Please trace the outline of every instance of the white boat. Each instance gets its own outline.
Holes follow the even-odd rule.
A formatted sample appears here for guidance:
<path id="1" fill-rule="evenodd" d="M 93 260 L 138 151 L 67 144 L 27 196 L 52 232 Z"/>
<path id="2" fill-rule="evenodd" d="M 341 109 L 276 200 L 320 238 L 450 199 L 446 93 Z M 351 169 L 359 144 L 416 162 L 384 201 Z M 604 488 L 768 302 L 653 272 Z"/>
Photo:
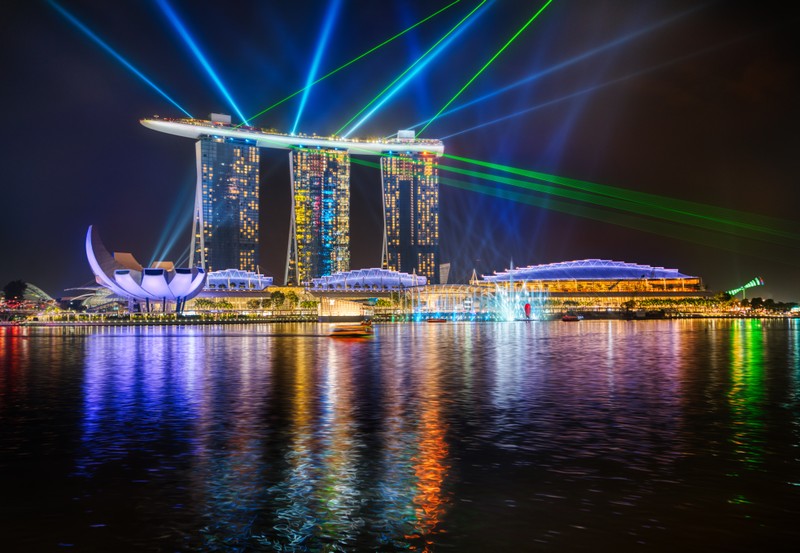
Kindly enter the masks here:
<path id="1" fill-rule="evenodd" d="M 329 333 L 329 337 L 366 337 L 373 336 L 374 332 L 371 321 L 366 320 L 359 323 L 350 323 L 333 325 Z"/>

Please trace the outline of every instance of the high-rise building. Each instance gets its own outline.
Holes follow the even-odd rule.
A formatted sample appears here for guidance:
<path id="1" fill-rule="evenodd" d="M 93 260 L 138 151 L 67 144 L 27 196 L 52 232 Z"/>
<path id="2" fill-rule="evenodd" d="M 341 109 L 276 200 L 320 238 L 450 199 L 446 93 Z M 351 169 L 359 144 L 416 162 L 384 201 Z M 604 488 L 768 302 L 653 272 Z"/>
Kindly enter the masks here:
<path id="1" fill-rule="evenodd" d="M 233 124 L 229 115 L 211 114 L 210 120 L 154 118 L 140 120 L 146 128 L 196 140 L 198 178 L 193 222 L 192 265 L 200 265 L 208 271 L 231 269 L 258 271 L 259 215 L 259 148 L 290 149 L 291 179 L 291 223 L 284 282 L 303 285 L 314 279 L 350 270 L 350 161 L 349 152 L 369 156 L 381 156 L 384 220 L 383 267 L 428 278 L 429 283 L 440 282 L 438 172 L 435 161 L 445 151 L 442 142 L 434 139 L 417 139 L 413 130 L 399 130 L 395 139 L 363 140 L 288 134 Z"/>
<path id="2" fill-rule="evenodd" d="M 292 211 L 286 274 L 286 282 L 302 285 L 312 279 L 350 270 L 350 234 L 349 230 L 350 216 L 350 161 L 348 152 L 343 149 L 311 148 L 299 148 L 290 153 L 292 173 L 291 178 Z"/>
<path id="3" fill-rule="evenodd" d="M 423 153 L 396 153 L 381 158 L 381 171 L 384 211 L 384 238 L 382 266 L 392 270 L 426 276 L 430 283 L 439 283 L 439 191 L 438 170 L 435 164 L 436 155 Z"/>
<path id="4" fill-rule="evenodd" d="M 196 144 L 197 168 L 197 184 L 193 222 L 192 259 L 190 265 L 203 267 L 207 271 L 234 269 L 257 272 L 259 262 L 258 248 L 259 238 L 259 148 L 247 140 L 212 136 L 201 136 Z"/>

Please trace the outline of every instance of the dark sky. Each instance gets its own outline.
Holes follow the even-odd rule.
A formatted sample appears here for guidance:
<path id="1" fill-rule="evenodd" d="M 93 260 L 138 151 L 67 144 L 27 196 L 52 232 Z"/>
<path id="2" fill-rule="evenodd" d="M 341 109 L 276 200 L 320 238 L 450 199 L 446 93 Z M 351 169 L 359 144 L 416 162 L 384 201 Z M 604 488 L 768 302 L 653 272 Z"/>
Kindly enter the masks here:
<path id="1" fill-rule="evenodd" d="M 442 260 L 452 262 L 451 281 L 465 281 L 474 268 L 483 273 L 515 266 L 590 258 L 611 259 L 673 268 L 702 277 L 711 290 L 728 290 L 760 275 L 767 284 L 748 293 L 787 302 L 800 300 L 800 134 L 800 69 L 796 33 L 798 19 L 775 2 L 708 2 L 660 0 L 555 0 L 449 107 L 455 108 L 537 76 L 433 122 L 423 136 L 444 138 L 448 154 L 605 185 L 656 196 L 614 206 L 597 196 L 572 200 L 444 171 L 471 191 L 443 184 L 440 191 Z M 189 213 L 195 177 L 193 141 L 149 131 L 138 120 L 149 116 L 181 117 L 179 110 L 45 1 L 17 2 L 2 17 L 2 154 L 0 238 L 0 285 L 17 278 L 36 284 L 55 297 L 93 280 L 82 248 L 87 227 L 95 225 L 109 250 L 128 251 L 147 263 L 164 241 L 176 235 L 175 247 L 159 258 L 177 259 L 189 244 Z M 172 7 L 247 118 L 305 85 L 330 1 L 239 1 L 169 0 Z M 57 2 L 193 116 L 235 112 L 155 1 L 64 1 Z M 385 136 L 431 118 L 537 10 L 544 1 L 490 0 L 448 47 L 352 135 Z M 480 1 L 465 0 L 312 88 L 298 130 L 329 135 L 341 126 Z M 451 2 L 447 0 L 343 0 L 321 59 L 319 77 Z M 288 231 L 288 153 L 270 150 L 262 168 L 262 270 L 281 279 Z M 374 170 L 352 166 L 352 268 L 378 265 L 380 257 L 379 177 Z M 300 95 L 251 122 L 256 126 L 291 131 L 300 103 Z M 482 194 L 475 189 L 522 194 L 523 202 Z M 481 167 L 442 160 L 459 168 L 488 172 Z"/>

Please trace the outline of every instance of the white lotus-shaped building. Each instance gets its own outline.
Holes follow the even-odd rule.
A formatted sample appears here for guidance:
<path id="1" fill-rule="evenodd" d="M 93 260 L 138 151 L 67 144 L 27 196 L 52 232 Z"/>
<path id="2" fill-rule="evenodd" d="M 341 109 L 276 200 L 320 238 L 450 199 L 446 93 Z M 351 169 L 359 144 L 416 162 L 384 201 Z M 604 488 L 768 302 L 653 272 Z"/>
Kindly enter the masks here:
<path id="1" fill-rule="evenodd" d="M 131 301 L 155 302 L 162 302 L 165 311 L 167 302 L 175 302 L 177 312 L 181 312 L 186 301 L 198 295 L 203 288 L 206 281 L 206 272 L 200 268 L 175 268 L 171 262 L 158 262 L 151 268 L 143 268 L 130 253 L 116 252 L 112 254 L 104 247 L 95 230 L 90 226 L 87 232 L 85 245 L 87 258 L 98 284 L 110 289 L 116 295 Z"/>

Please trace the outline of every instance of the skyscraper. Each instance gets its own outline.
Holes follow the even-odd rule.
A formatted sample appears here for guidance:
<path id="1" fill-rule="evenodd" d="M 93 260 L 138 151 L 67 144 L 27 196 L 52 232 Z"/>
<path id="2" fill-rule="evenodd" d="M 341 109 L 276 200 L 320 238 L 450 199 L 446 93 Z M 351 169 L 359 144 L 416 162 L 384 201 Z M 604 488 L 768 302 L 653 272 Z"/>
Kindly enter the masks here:
<path id="1" fill-rule="evenodd" d="M 291 180 L 290 230 L 284 282 L 302 285 L 315 278 L 348 271 L 350 267 L 350 151 L 367 156 L 388 156 L 381 159 L 384 224 L 383 267 L 424 276 L 432 283 L 440 282 L 438 172 L 435 161 L 445 151 L 441 140 L 416 138 L 413 130 L 399 130 L 395 139 L 363 140 L 288 134 L 233 124 L 229 115 L 211 114 L 210 120 L 154 118 L 140 120 L 146 128 L 196 140 L 198 178 L 193 219 L 192 265 L 201 265 L 208 271 L 231 269 L 258 271 L 259 215 L 259 148 L 290 150 Z"/>
<path id="2" fill-rule="evenodd" d="M 259 263 L 258 253 L 259 231 L 259 149 L 252 143 L 240 139 L 210 136 L 203 136 L 196 142 L 197 168 L 198 175 L 193 222 L 192 259 L 190 264 L 200 266 L 209 271 L 232 269 L 256 271 Z"/>
<path id="3" fill-rule="evenodd" d="M 385 229 L 382 266 L 389 269 L 426 276 L 430 283 L 439 283 L 439 204 L 438 171 L 435 165 L 436 155 L 422 152 L 392 154 L 381 158 L 381 175 L 382 179 Z"/>
<path id="4" fill-rule="evenodd" d="M 288 255 L 286 281 L 301 285 L 315 278 L 350 270 L 350 235 L 349 231 L 350 213 L 350 161 L 348 152 L 343 149 L 311 148 L 299 148 L 290 153 L 292 171 L 291 176 L 292 213 Z"/>

